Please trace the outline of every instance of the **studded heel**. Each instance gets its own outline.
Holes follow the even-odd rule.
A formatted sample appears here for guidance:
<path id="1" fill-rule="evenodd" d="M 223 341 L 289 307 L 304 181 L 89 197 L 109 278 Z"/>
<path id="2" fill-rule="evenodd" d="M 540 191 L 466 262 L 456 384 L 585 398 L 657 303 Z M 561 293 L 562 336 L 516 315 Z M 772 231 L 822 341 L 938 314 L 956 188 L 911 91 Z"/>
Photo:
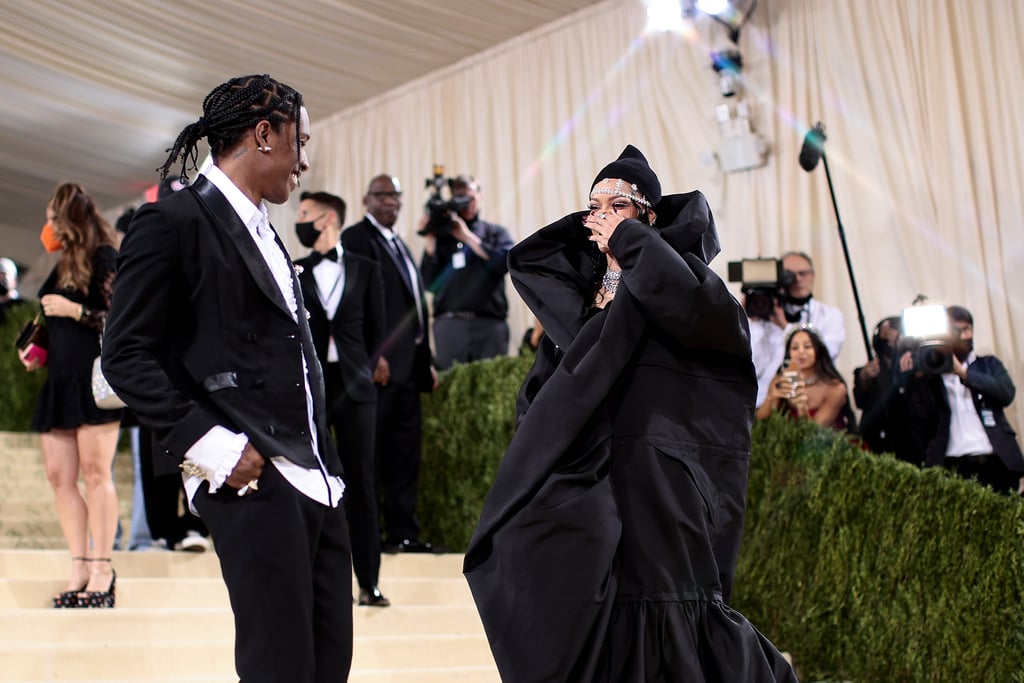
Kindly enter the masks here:
<path id="1" fill-rule="evenodd" d="M 78 600 L 78 595 L 88 586 L 88 578 L 86 582 L 77 590 L 64 591 L 53 597 L 53 607 L 62 609 L 65 608 L 75 608 L 79 607 Z M 89 562 L 92 559 L 85 557 L 71 557 L 72 561 Z"/>
<path id="2" fill-rule="evenodd" d="M 109 587 L 106 591 L 85 591 L 77 593 L 78 601 L 78 606 L 84 608 L 113 608 L 115 604 L 116 571 L 112 571 Z M 111 558 L 93 558 L 91 562 L 102 562 L 111 563 Z"/>

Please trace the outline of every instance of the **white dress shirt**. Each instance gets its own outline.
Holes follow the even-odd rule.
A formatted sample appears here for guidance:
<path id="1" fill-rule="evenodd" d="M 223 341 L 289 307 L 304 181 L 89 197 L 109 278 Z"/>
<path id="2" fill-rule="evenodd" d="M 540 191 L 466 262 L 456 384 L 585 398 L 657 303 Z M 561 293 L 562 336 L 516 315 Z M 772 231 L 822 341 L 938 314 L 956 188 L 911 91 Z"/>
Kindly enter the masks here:
<path id="1" fill-rule="evenodd" d="M 952 373 L 944 373 L 942 377 L 951 413 L 946 457 L 960 457 L 970 455 L 992 454 L 993 449 L 972 398 L 972 390 L 964 384 L 958 376 Z M 966 368 L 977 359 L 976 354 L 972 351 L 964 364 Z"/>
<path id="2" fill-rule="evenodd" d="M 293 282 L 294 273 L 286 254 L 276 240 L 274 231 L 270 226 L 265 203 L 255 206 L 229 177 L 213 164 L 202 173 L 225 196 L 245 226 L 268 266 L 295 321 L 298 314 Z M 311 447 L 320 467 L 308 470 L 282 456 L 266 456 L 292 486 L 317 502 L 334 507 L 339 505 L 345 486 L 339 477 L 329 475 L 319 455 L 316 427 L 313 412 L 313 401 L 304 354 L 302 360 L 308 422 L 311 436 Z M 243 434 L 237 434 L 222 426 L 214 426 L 185 453 L 185 458 L 201 466 L 205 472 L 211 494 L 219 489 L 241 458 L 249 439 Z M 183 478 L 191 509 L 194 495 L 203 479 L 185 474 Z"/>
<path id="3" fill-rule="evenodd" d="M 343 256 L 343 248 L 340 242 L 335 247 L 338 256 L 337 260 L 323 259 L 313 268 L 313 275 L 319 301 L 328 319 L 333 321 L 342 298 L 345 284 L 345 270 Z M 338 362 L 339 356 L 333 333 L 329 338 L 327 358 L 327 362 Z"/>

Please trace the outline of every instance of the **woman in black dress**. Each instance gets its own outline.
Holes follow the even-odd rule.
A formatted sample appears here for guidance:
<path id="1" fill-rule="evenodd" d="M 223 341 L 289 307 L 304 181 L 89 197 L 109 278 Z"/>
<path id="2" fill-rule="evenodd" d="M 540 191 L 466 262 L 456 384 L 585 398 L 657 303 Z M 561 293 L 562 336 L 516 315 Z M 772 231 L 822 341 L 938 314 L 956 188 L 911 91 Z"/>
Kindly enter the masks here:
<path id="1" fill-rule="evenodd" d="M 546 330 L 536 361 L 520 392 L 518 428 L 499 470 L 466 555 L 465 570 L 504 682 L 796 681 L 793 671 L 775 647 L 728 604 L 742 530 L 756 386 L 745 313 L 708 264 L 720 248 L 708 204 L 699 192 L 661 197 L 660 183 L 641 152 L 630 146 L 593 181 L 588 211 L 572 214 L 538 231 L 510 252 L 510 271 L 515 286 Z"/>
<path id="2" fill-rule="evenodd" d="M 83 188 L 72 182 L 58 186 L 46 209 L 46 223 L 40 237 L 48 251 L 61 251 L 59 261 L 38 292 L 50 340 L 46 364 L 49 373 L 37 400 L 31 428 L 40 432 L 47 477 L 54 493 L 58 517 L 73 560 L 67 590 L 54 597 L 54 607 L 113 607 L 115 580 L 111 559 L 119 507 L 111 473 L 122 411 L 98 409 L 91 394 L 91 367 L 100 350 L 100 337 L 109 307 L 116 269 L 114 235 Z M 39 368 L 38 362 L 21 359 L 30 372 Z M 85 483 L 85 498 L 77 485 L 80 473 Z"/>

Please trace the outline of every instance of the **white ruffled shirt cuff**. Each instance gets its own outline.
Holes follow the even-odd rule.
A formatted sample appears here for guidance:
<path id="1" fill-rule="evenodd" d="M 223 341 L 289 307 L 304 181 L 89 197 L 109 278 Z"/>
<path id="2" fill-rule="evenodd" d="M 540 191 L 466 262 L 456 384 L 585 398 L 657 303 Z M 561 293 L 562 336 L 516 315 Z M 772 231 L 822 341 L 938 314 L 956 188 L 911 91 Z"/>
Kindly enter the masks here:
<path id="1" fill-rule="evenodd" d="M 192 476 L 184 473 L 183 480 L 191 511 L 197 515 L 192 503 L 195 494 L 203 480 L 210 481 L 209 492 L 214 493 L 221 487 L 240 460 L 243 452 L 249 441 L 244 433 L 236 433 L 222 426 L 215 426 L 189 448 L 185 455 L 185 459 L 199 466 L 204 471 L 204 477 Z"/>

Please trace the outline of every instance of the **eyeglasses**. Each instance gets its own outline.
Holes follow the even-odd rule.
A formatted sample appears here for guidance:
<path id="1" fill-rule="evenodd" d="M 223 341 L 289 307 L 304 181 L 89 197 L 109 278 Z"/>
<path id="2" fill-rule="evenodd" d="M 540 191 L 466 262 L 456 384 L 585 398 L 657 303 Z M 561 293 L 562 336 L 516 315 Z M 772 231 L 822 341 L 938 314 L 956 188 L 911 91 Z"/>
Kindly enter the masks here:
<path id="1" fill-rule="evenodd" d="M 403 193 L 399 191 L 372 191 L 367 194 L 376 199 L 400 199 Z"/>
<path id="2" fill-rule="evenodd" d="M 795 276 L 800 278 L 804 278 L 814 274 L 813 270 L 807 269 L 809 270 L 804 270 L 792 271 Z"/>

